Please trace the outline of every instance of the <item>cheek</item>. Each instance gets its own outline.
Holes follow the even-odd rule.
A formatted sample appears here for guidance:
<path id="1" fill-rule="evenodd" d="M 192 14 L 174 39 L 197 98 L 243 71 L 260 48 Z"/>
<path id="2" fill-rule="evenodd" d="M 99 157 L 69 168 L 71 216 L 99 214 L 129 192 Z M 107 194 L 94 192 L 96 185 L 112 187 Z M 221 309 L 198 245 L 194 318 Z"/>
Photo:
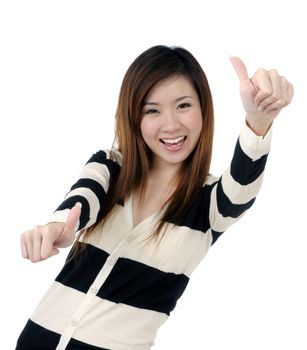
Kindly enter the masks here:
<path id="1" fill-rule="evenodd" d="M 140 127 L 142 135 L 145 141 L 155 136 L 156 136 L 158 129 L 157 122 L 156 124 L 154 120 L 145 117 L 142 121 Z"/>
<path id="2" fill-rule="evenodd" d="M 190 130 L 194 130 L 196 133 L 200 134 L 202 127 L 203 123 L 202 116 L 200 112 L 196 112 L 192 114 L 190 119 L 189 117 L 189 126 Z"/>

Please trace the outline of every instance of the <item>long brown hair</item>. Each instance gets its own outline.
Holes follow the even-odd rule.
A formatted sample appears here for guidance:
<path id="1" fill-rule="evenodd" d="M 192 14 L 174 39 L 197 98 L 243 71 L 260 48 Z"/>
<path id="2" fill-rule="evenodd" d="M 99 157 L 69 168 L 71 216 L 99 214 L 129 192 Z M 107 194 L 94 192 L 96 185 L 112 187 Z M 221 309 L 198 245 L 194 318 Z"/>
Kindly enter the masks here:
<path id="1" fill-rule="evenodd" d="M 212 98 L 210 88 L 205 73 L 196 59 L 189 51 L 181 47 L 158 45 L 150 48 L 137 57 L 130 66 L 125 75 L 121 86 L 116 114 L 115 135 L 115 143 L 122 156 L 121 170 L 117 178 L 111 182 L 101 220 L 89 228 L 80 232 L 84 240 L 88 239 L 95 227 L 102 221 L 102 224 L 111 214 L 113 209 L 118 203 L 122 203 L 131 193 L 137 189 L 143 190 L 147 181 L 152 162 L 151 152 L 142 137 L 140 127 L 142 117 L 143 105 L 147 95 L 156 84 L 167 78 L 180 75 L 189 79 L 197 93 L 200 103 L 203 120 L 199 141 L 190 155 L 183 163 L 178 176 L 178 186 L 164 206 L 164 213 L 151 237 L 158 237 L 164 224 L 171 222 L 180 226 L 181 220 L 188 209 L 191 202 L 197 196 L 208 175 L 211 159 L 213 139 L 214 117 Z"/>

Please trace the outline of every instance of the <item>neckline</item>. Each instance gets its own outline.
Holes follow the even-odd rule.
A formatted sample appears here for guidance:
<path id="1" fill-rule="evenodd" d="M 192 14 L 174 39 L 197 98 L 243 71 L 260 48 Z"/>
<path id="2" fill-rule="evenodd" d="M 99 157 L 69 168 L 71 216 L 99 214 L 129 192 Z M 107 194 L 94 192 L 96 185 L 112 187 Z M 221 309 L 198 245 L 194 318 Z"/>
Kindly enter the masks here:
<path id="1" fill-rule="evenodd" d="M 125 207 L 127 207 L 127 214 L 129 225 L 130 231 L 133 231 L 146 224 L 146 223 L 151 221 L 151 223 L 156 221 L 161 214 L 161 209 L 148 216 L 141 221 L 136 225 L 134 225 L 133 205 L 133 198 L 132 193 L 127 199 L 125 202 Z"/>

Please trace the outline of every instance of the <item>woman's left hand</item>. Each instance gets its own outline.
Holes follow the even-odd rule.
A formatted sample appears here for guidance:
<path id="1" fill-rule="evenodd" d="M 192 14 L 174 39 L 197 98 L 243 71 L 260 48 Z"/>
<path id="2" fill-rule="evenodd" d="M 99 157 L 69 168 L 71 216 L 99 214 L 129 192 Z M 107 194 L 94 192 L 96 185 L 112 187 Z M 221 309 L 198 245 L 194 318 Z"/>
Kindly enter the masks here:
<path id="1" fill-rule="evenodd" d="M 240 93 L 243 105 L 246 112 L 246 121 L 250 128 L 258 135 L 265 135 L 273 121 L 284 107 L 288 105 L 291 101 L 294 93 L 293 85 L 287 81 L 285 77 L 279 75 L 275 69 L 270 70 L 260 69 L 250 78 L 249 78 L 246 67 L 239 57 L 230 57 L 231 62 L 239 78 L 240 84 Z"/>

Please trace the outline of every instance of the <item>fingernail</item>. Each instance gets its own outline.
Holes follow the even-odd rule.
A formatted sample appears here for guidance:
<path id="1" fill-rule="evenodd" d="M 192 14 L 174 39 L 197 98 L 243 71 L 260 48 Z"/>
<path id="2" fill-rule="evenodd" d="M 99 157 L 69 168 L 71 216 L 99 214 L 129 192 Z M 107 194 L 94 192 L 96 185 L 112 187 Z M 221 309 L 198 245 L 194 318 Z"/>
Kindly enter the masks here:
<path id="1" fill-rule="evenodd" d="M 81 202 L 77 202 L 76 204 L 79 208 L 80 206 L 80 210 L 82 207 L 82 203 Z"/>

